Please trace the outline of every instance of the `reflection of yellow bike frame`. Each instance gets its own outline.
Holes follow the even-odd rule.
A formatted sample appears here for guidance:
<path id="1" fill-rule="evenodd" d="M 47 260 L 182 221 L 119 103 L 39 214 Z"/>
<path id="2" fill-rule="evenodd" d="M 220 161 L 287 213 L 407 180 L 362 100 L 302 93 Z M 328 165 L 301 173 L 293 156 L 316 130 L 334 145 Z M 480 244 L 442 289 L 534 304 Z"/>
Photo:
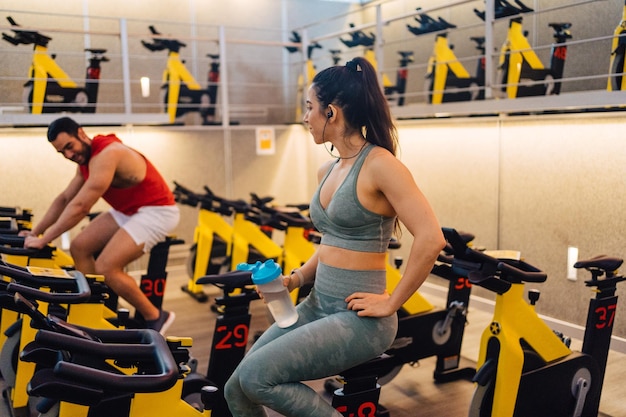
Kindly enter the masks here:
<path id="1" fill-rule="evenodd" d="M 433 52 L 428 62 L 428 67 L 427 78 L 434 77 L 431 104 L 442 104 L 444 92 L 448 75 L 448 71 L 452 71 L 457 78 L 470 79 L 470 74 L 459 61 L 449 45 L 445 35 L 437 35 Z"/>
<path id="2" fill-rule="evenodd" d="M 60 66 L 47 53 L 47 47 L 36 45 L 34 48 L 33 57 L 29 72 L 33 81 L 32 114 L 42 114 L 44 99 L 49 76 L 53 78 L 62 88 L 77 88 L 78 86 Z"/>
<path id="3" fill-rule="evenodd" d="M 167 66 L 163 74 L 163 83 L 168 85 L 168 96 L 167 111 L 171 124 L 175 121 L 180 91 L 181 81 L 185 83 L 190 90 L 201 90 L 202 88 L 180 59 L 179 53 L 177 52 L 170 51 L 168 57 Z"/>
<path id="4" fill-rule="evenodd" d="M 315 67 L 311 58 L 308 58 L 306 62 L 307 85 L 305 86 L 304 76 L 301 72 L 298 77 L 297 84 L 296 107 L 296 114 L 295 119 L 298 123 L 302 121 L 303 113 L 302 106 L 303 108 L 305 90 L 311 83 L 316 73 Z"/>
<path id="5" fill-rule="evenodd" d="M 364 53 L 364 57 L 367 61 L 371 63 L 375 70 L 378 72 L 378 67 L 376 58 L 374 50 L 370 48 L 367 48 Z M 382 85 L 384 89 L 394 88 L 394 85 L 386 74 L 386 73 L 382 73 Z"/>
<path id="6" fill-rule="evenodd" d="M 624 66 L 626 51 L 626 39 L 623 38 L 626 34 L 626 1 L 625 1 L 622 18 L 621 22 L 617 26 L 614 32 L 615 37 L 613 38 L 611 47 L 610 70 L 610 74 L 619 74 L 624 72 L 625 64 Z M 622 75 L 614 77 L 610 77 L 607 84 L 607 91 L 621 91 L 626 90 L 626 76 Z M 617 83 L 618 79 L 620 80 L 618 86 Z"/>
<path id="7" fill-rule="evenodd" d="M 534 70 L 541 70 L 545 69 L 543 64 L 524 35 L 522 28 L 522 23 L 521 18 L 510 19 L 509 30 L 508 28 L 507 37 L 502 47 L 499 62 L 499 72 L 505 66 L 508 58 L 508 67 L 506 83 L 506 94 L 508 98 L 516 98 L 521 75 L 522 64 L 525 62 Z"/>

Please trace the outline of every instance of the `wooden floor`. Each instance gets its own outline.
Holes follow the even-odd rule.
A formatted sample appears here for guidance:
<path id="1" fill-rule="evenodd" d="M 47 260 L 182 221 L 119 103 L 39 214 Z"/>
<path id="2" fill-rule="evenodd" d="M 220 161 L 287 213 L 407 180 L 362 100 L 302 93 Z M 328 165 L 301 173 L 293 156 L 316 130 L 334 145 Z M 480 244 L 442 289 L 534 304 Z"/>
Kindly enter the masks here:
<path id="1" fill-rule="evenodd" d="M 388 409 L 391 417 L 455 417 L 466 416 L 473 391 L 473 384 L 466 380 L 438 384 L 433 381 L 434 359 L 426 359 L 413 366 L 405 365 L 397 376 L 388 383 L 383 385 L 380 403 Z M 215 315 L 210 309 L 210 303 L 198 303 L 179 288 L 187 283 L 187 273 L 183 264 L 169 266 L 169 271 L 164 308 L 176 312 L 176 320 L 168 331 L 168 335 L 189 336 L 194 339 L 193 356 L 198 359 L 200 373 L 206 373 Z M 600 417 L 626 417 L 626 412 L 626 386 L 623 381 L 626 370 L 625 355 L 612 351 L 609 358 L 602 399 Z M 463 356 L 467 365 L 473 366 L 478 356 L 479 339 L 482 331 L 491 319 L 489 313 L 470 308 L 463 346 Z M 251 335 L 268 327 L 269 322 L 265 305 L 260 301 L 254 301 L 252 308 Z M 323 381 L 310 381 L 310 385 L 326 398 L 331 400 L 323 391 Z M 0 407 L 0 417 L 9 417 L 8 411 L 3 403 Z M 217 289 L 206 288 L 206 293 L 211 297 L 219 293 Z M 433 304 L 438 305 L 443 301 L 428 297 Z M 580 349 L 580 342 L 574 340 L 573 348 Z M 282 415 L 268 411 L 270 417 L 278 417 Z"/>

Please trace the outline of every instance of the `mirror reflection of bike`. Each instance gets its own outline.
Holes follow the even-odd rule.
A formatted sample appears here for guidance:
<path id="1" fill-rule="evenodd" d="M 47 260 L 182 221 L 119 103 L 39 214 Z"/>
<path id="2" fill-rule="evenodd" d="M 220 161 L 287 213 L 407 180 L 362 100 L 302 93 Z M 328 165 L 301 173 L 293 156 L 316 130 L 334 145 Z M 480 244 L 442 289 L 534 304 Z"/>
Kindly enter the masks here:
<path id="1" fill-rule="evenodd" d="M 168 50 L 168 57 L 166 68 L 163 73 L 162 98 L 170 123 L 174 123 L 176 119 L 189 112 L 199 112 L 203 120 L 203 124 L 213 124 L 215 115 L 215 103 L 217 95 L 217 81 L 219 81 L 219 55 L 208 55 L 212 60 L 209 73 L 209 85 L 208 89 L 203 89 L 180 58 L 179 50 L 187 45 L 175 39 L 155 37 L 149 42 L 141 40 L 143 46 L 153 52 Z M 152 24 L 149 28 L 153 35 L 161 35 Z"/>
<path id="2" fill-rule="evenodd" d="M 615 29 L 614 34 L 615 36 L 612 41 L 610 65 L 610 72 L 611 76 L 608 81 L 607 86 L 607 91 L 621 91 L 626 89 L 625 77 L 623 77 L 626 51 L 626 37 L 624 36 L 626 33 L 626 0 L 625 0 L 623 10 L 622 19 Z"/>
<path id="3" fill-rule="evenodd" d="M 561 85 L 560 79 L 562 79 L 567 52 L 567 39 L 573 38 L 570 31 L 571 23 L 548 23 L 554 31 L 553 35 L 556 41 L 553 45 L 551 51 L 550 67 L 546 68 L 530 45 L 523 31 L 522 24 L 522 16 L 510 19 L 507 37 L 501 49 L 497 78 L 503 85 L 500 90 L 509 98 L 544 95 L 560 94 Z"/>
<path id="4" fill-rule="evenodd" d="M 2 39 L 16 46 L 21 44 L 34 45 L 32 61 L 29 71 L 29 80 L 24 84 L 23 99 L 32 114 L 67 112 L 95 113 L 101 68 L 99 63 L 109 61 L 105 55 L 106 49 L 84 49 L 91 54 L 86 72 L 85 86 L 81 87 L 61 68 L 55 60 L 55 56 L 48 54 L 47 44 L 53 39 L 36 31 L 17 29 L 20 27 L 11 16 L 6 17 L 12 27 L 13 35 L 2 33 Z"/>
<path id="5" fill-rule="evenodd" d="M 455 55 L 452 47 L 448 42 L 447 33 L 443 33 L 436 36 L 433 52 L 428 63 L 425 88 L 429 93 L 429 104 L 439 104 L 443 102 L 451 102 L 475 100 L 483 100 L 485 96 L 485 56 L 484 37 L 474 37 L 470 39 L 476 43 L 476 47 L 480 53 L 477 64 L 476 75 L 472 77 Z"/>

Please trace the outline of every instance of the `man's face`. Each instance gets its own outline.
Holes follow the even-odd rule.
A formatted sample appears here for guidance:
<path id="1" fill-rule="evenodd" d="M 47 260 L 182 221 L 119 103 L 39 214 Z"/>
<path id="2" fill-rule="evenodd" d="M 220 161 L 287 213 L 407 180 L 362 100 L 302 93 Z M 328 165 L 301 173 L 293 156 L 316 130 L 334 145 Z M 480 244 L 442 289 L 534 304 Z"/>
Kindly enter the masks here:
<path id="1" fill-rule="evenodd" d="M 79 134 L 78 137 L 72 136 L 65 132 L 61 132 L 52 143 L 56 150 L 66 158 L 80 165 L 86 165 L 89 161 L 91 153 L 91 149 L 89 143 L 81 139 L 82 130 L 79 130 Z"/>

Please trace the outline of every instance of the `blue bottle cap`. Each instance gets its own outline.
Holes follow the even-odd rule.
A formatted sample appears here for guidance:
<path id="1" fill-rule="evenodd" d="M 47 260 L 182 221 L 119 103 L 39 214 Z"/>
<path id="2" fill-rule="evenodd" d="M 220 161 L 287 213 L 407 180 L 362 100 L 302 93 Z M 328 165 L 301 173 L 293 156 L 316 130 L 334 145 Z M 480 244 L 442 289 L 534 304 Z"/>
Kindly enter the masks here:
<path id="1" fill-rule="evenodd" d="M 241 263 L 237 265 L 237 270 L 250 271 L 252 272 L 252 280 L 254 284 L 259 285 L 265 284 L 270 282 L 277 278 L 282 272 L 281 268 L 274 260 L 270 259 L 262 263 L 258 261 L 254 264 Z"/>

